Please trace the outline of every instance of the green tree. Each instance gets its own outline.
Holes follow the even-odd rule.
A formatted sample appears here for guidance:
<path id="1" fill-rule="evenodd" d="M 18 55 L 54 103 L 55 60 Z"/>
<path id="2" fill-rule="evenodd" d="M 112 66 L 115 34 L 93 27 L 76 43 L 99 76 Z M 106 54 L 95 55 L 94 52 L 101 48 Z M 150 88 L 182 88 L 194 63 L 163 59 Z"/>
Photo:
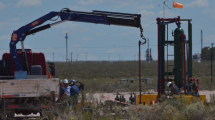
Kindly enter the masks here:
<path id="1" fill-rule="evenodd" d="M 202 50 L 202 59 L 205 60 L 211 60 L 211 51 L 212 47 L 211 49 L 208 45 L 208 47 L 204 47 Z M 215 49 L 213 46 L 213 61 L 215 57 Z"/>

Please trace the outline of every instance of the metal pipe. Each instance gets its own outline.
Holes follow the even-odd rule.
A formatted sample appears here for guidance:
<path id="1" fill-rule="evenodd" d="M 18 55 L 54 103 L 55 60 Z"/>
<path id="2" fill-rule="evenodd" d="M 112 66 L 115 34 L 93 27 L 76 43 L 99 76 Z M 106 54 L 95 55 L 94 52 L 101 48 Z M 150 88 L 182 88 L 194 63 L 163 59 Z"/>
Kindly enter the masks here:
<path id="1" fill-rule="evenodd" d="M 24 44 L 22 40 L 21 42 L 22 52 L 25 52 L 24 48 Z"/>
<path id="2" fill-rule="evenodd" d="M 169 72 L 168 69 L 168 23 L 167 26 L 167 72 Z M 167 82 L 168 80 L 168 73 L 167 75 Z"/>
<path id="3" fill-rule="evenodd" d="M 61 23 L 68 21 L 66 20 L 62 20 L 64 21 L 60 21 L 50 24 L 51 27 L 55 25 L 57 25 Z"/>
<path id="4" fill-rule="evenodd" d="M 152 59 L 151 54 L 151 47 L 150 50 L 150 55 L 149 58 L 151 63 L 152 60 L 151 57 Z"/>
<path id="5" fill-rule="evenodd" d="M 172 19 L 173 18 L 167 18 L 163 19 L 162 17 L 162 19 L 160 18 L 155 19 L 158 21 L 171 21 L 176 20 L 176 18 Z M 192 19 L 180 19 L 180 21 L 192 21 Z"/>
<path id="6" fill-rule="evenodd" d="M 213 47 L 214 43 L 211 43 L 211 84 L 212 82 L 212 66 L 213 54 Z"/>
<path id="7" fill-rule="evenodd" d="M 160 24 L 158 21 L 157 25 L 158 23 L 158 87 L 157 85 L 158 89 L 157 87 L 158 91 L 158 98 L 162 97 L 161 96 L 161 89 L 160 91 L 161 85 L 161 79 L 160 81 L 161 76 L 160 71 L 161 73 L 160 68 L 161 70 L 160 62 L 161 58 L 160 60 L 160 53 L 161 55 L 160 51 L 161 53 L 160 47 L 161 49 L 161 43 L 160 38 L 161 40 L 160 31 Z"/>
<path id="8" fill-rule="evenodd" d="M 187 44 L 186 42 L 187 55 L 187 94 L 189 94 L 189 71 L 190 73 L 189 68 L 189 51 L 188 42 L 186 40 Z"/>
<path id="9" fill-rule="evenodd" d="M 139 41 L 139 84 L 140 96 L 140 100 L 139 104 L 142 104 L 141 99 L 141 55 L 140 57 L 141 53 L 140 55 L 140 49 L 141 41 Z"/>
<path id="10" fill-rule="evenodd" d="M 93 10 L 93 13 L 104 13 L 102 14 L 106 13 L 115 14 L 128 15 L 136 16 L 140 16 L 140 14 L 133 14 L 125 13 L 113 12 L 103 11 Z"/>
<path id="11" fill-rule="evenodd" d="M 192 21 L 192 19 L 180 19 L 180 21 Z"/>
<path id="12" fill-rule="evenodd" d="M 186 83 L 186 63 L 185 50 L 185 43 L 187 42 L 183 41 L 183 54 L 184 60 L 183 58 L 184 64 L 184 93 L 186 96 L 186 87 L 185 89 Z"/>

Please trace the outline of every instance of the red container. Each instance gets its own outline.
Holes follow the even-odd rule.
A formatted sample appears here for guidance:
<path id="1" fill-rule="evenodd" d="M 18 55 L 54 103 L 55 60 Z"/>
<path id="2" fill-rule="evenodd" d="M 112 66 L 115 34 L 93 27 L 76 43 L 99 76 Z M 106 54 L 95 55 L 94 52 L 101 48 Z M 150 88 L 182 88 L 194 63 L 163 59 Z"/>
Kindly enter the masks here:
<path id="1" fill-rule="evenodd" d="M 34 65 L 41 65 L 42 69 L 42 75 L 47 75 L 46 67 L 46 63 L 44 54 L 42 53 L 33 53 L 30 51 L 26 51 L 26 54 L 28 63 L 28 67 L 29 71 L 31 70 L 31 66 Z M 14 76 L 15 67 L 11 57 L 10 53 L 4 53 L 2 57 L 2 59 L 9 59 L 11 63 L 11 76 Z M 22 63 L 22 53 L 18 51 L 17 53 Z"/>

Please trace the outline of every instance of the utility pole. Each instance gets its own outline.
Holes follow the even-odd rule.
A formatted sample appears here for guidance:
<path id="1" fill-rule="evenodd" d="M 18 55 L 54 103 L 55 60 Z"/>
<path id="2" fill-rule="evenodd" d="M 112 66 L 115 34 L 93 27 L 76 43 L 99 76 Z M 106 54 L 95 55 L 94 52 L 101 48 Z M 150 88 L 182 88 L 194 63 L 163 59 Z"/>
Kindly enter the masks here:
<path id="1" fill-rule="evenodd" d="M 76 61 L 78 61 L 78 55 L 80 54 L 77 54 L 77 58 Z"/>
<path id="2" fill-rule="evenodd" d="M 73 63 L 72 60 L 72 52 L 71 55 L 71 63 Z"/>
<path id="3" fill-rule="evenodd" d="M 148 40 L 148 49 L 147 53 L 148 57 L 147 62 L 150 62 L 150 58 L 149 49 L 149 37 Z"/>
<path id="4" fill-rule="evenodd" d="M 54 61 L 54 53 L 52 53 L 53 55 L 53 63 Z"/>
<path id="5" fill-rule="evenodd" d="M 120 62 L 120 58 L 121 54 L 119 54 L 119 60 Z"/>
<path id="6" fill-rule="evenodd" d="M 86 62 L 87 60 L 87 51 L 86 53 Z"/>
<path id="7" fill-rule="evenodd" d="M 68 47 L 67 43 L 68 35 L 67 37 L 68 31 L 66 34 L 66 38 L 65 36 L 66 40 L 66 63 L 68 60 L 67 61 L 68 58 Z"/>
<path id="8" fill-rule="evenodd" d="M 137 60 L 139 58 L 139 54 L 137 54 Z"/>
<path id="9" fill-rule="evenodd" d="M 203 31 L 201 29 L 201 61 L 203 57 L 202 52 L 203 39 Z"/>
<path id="10" fill-rule="evenodd" d="M 213 47 L 214 43 L 211 43 L 211 84 L 212 82 L 212 67 L 213 55 Z"/>

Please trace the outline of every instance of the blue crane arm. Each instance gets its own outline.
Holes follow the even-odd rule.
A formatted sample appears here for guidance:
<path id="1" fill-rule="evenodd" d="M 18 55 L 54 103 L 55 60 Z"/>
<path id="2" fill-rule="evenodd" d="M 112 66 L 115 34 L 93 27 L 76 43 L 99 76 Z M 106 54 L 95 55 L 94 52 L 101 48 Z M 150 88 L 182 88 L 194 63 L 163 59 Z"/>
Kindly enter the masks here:
<path id="1" fill-rule="evenodd" d="M 140 20 L 141 16 L 140 14 L 117 13 L 115 12 L 98 11 L 94 10 L 93 12 L 86 12 L 72 11 L 66 8 L 58 12 L 51 12 L 26 25 L 20 28 L 12 33 L 11 40 L 9 45 L 10 47 L 10 51 L 11 55 L 15 68 L 16 71 L 26 71 L 27 69 L 27 61 L 25 61 L 25 64 L 23 59 L 23 66 L 16 50 L 16 45 L 19 41 L 23 42 L 27 36 L 32 34 L 49 28 L 54 25 L 56 25 L 62 22 L 67 21 L 85 22 L 98 24 L 113 25 L 127 26 L 140 28 L 141 33 L 141 37 L 145 40 L 144 36 L 142 34 L 143 30 L 141 26 Z M 61 20 L 57 22 L 50 24 L 49 24 L 42 26 L 38 26 L 40 25 L 47 21 L 52 19 L 57 16 L 57 17 L 60 17 Z M 25 55 L 25 53 L 23 57 L 27 57 Z"/>

